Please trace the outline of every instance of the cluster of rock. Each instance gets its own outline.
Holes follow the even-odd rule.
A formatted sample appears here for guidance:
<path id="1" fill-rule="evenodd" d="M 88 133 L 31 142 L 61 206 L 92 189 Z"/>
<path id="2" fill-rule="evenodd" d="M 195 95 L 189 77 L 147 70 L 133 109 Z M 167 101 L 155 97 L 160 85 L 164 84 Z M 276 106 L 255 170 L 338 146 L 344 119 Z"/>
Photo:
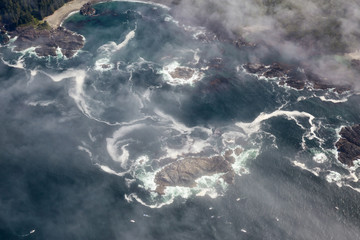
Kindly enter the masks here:
<path id="1" fill-rule="evenodd" d="M 242 37 L 237 38 L 239 39 L 233 41 L 233 43 L 236 47 L 240 48 L 245 47 L 255 48 L 257 45 L 258 44 L 254 43 L 248 41 Z"/>
<path id="2" fill-rule="evenodd" d="M 78 50 L 82 48 L 84 44 L 84 40 L 82 36 L 74 33 L 61 27 L 54 29 L 38 29 L 31 26 L 27 26 L 25 27 L 19 27 L 14 31 L 9 34 L 13 37 L 18 36 L 14 43 L 15 47 L 14 51 L 21 51 L 31 47 L 36 47 L 35 50 L 38 56 L 56 56 L 58 47 L 63 55 L 69 58 L 73 56 Z"/>
<path id="3" fill-rule="evenodd" d="M 359 124 L 352 126 L 344 127 L 341 129 L 340 134 L 341 138 L 337 141 L 336 146 L 339 154 L 338 155 L 338 159 L 340 162 L 349 166 L 353 166 L 354 165 L 353 161 L 360 159 L 360 124 Z"/>
<path id="4" fill-rule="evenodd" d="M 156 174 L 155 178 L 155 182 L 157 186 L 155 191 L 159 194 L 164 194 L 166 187 L 171 186 L 194 187 L 196 186 L 196 180 L 203 176 L 209 176 L 220 173 L 223 173 L 222 177 L 224 181 L 230 184 L 234 182 L 235 172 L 231 165 L 235 162 L 235 158 L 231 155 L 234 153 L 232 150 L 227 150 L 224 156 L 202 157 L 191 157 L 176 161 L 169 164 L 162 169 Z M 239 155 L 242 151 L 239 147 L 235 151 L 235 155 Z"/>
<path id="5" fill-rule="evenodd" d="M 331 83 L 326 79 L 314 73 L 308 68 L 301 68 L 297 66 L 278 63 L 274 63 L 270 65 L 266 65 L 258 63 L 249 63 L 242 66 L 249 73 L 254 74 L 260 77 L 262 76 L 268 78 L 278 78 L 281 85 L 287 84 L 285 85 L 298 89 L 303 89 L 307 84 L 311 84 L 314 89 L 335 89 L 335 91 L 340 92 L 348 91 L 351 89 L 350 86 L 342 86 Z"/>
<path id="6" fill-rule="evenodd" d="M 87 3 L 83 5 L 80 10 L 80 14 L 86 16 L 92 16 L 96 14 L 96 10 L 93 8 L 91 3 Z"/>

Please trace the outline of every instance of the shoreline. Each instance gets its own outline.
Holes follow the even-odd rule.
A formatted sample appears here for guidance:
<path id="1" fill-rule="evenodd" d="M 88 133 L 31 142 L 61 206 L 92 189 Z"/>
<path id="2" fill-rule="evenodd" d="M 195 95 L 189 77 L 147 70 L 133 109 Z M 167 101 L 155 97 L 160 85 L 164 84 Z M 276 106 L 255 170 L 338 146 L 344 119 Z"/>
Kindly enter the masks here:
<path id="1" fill-rule="evenodd" d="M 150 3 L 156 4 L 162 7 L 168 8 L 171 4 L 171 0 L 166 0 L 154 1 L 144 0 L 140 1 L 134 0 L 74 0 L 65 4 L 60 8 L 56 10 L 53 14 L 46 17 L 44 19 L 49 25 L 51 28 L 55 29 L 61 26 L 65 19 L 69 17 L 72 13 L 79 11 L 84 4 L 88 3 L 95 4 L 99 3 L 115 1 L 132 2 L 147 3 L 152 4 Z"/>
<path id="2" fill-rule="evenodd" d="M 163 8 L 170 9 L 171 1 L 173 0 L 155 0 L 151 1 L 147 0 L 74 0 L 64 5 L 52 14 L 43 19 L 45 20 L 51 28 L 39 29 L 33 26 L 19 27 L 14 31 L 10 33 L 11 37 L 18 36 L 14 44 L 15 48 L 21 51 L 34 46 L 37 56 L 56 56 L 59 48 L 61 49 L 61 53 L 68 58 L 72 57 L 85 45 L 85 38 L 80 35 L 61 27 L 65 19 L 66 19 L 73 14 L 79 12 L 83 5 L 87 3 L 95 4 L 115 1 L 122 2 L 134 2 L 152 5 Z"/>
<path id="3" fill-rule="evenodd" d="M 53 14 L 46 17 L 44 19 L 49 25 L 51 28 L 55 29 L 61 26 L 62 23 L 72 12 L 79 11 L 83 5 L 89 2 L 93 4 L 107 1 L 105 0 L 74 0 L 65 4 L 54 12 Z"/>

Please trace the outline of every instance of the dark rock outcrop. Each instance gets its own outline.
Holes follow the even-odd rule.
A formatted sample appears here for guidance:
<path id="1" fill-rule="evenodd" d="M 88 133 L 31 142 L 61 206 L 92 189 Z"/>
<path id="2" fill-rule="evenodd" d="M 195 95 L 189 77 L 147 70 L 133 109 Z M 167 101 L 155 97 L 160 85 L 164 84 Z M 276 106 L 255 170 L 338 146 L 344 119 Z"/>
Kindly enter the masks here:
<path id="1" fill-rule="evenodd" d="M 10 38 L 8 36 L 5 32 L 3 33 L 2 31 L 0 34 L 0 45 L 7 45 L 5 44 L 9 43 Z"/>
<path id="2" fill-rule="evenodd" d="M 307 68 L 304 68 L 304 73 L 307 81 L 311 83 L 314 89 L 321 89 L 325 90 L 326 89 L 335 89 L 336 92 L 340 93 L 351 90 L 351 87 L 348 85 L 343 84 L 345 85 L 336 84 L 338 85 L 333 84 L 330 80 L 320 76 L 312 71 L 311 71 L 309 67 L 305 67 Z"/>
<path id="3" fill-rule="evenodd" d="M 80 14 L 86 16 L 90 16 L 95 15 L 96 11 L 92 6 L 92 4 L 91 3 L 87 3 L 83 5 L 80 10 Z"/>
<path id="4" fill-rule="evenodd" d="M 156 174 L 155 178 L 155 182 L 157 185 L 156 192 L 163 195 L 167 186 L 174 186 L 193 187 L 197 186 L 195 180 L 203 176 L 208 176 L 219 173 L 224 173 L 222 177 L 226 183 L 233 183 L 235 173 L 232 167 L 232 165 L 235 161 L 234 157 L 231 156 L 233 150 L 230 150 L 225 153 L 225 157 L 221 156 L 216 156 L 207 158 L 205 157 L 199 157 L 187 158 L 169 164 Z"/>
<path id="5" fill-rule="evenodd" d="M 353 166 L 355 160 L 360 159 L 360 124 L 356 125 L 347 127 L 343 127 L 340 132 L 340 134 L 341 138 L 337 141 L 336 146 L 339 154 L 338 155 L 338 159 L 340 162 L 349 166 Z"/>
<path id="6" fill-rule="evenodd" d="M 195 71 L 193 69 L 185 67 L 178 67 L 173 70 L 175 71 L 168 73 L 172 76 L 170 77 L 184 79 L 189 79 L 194 76 Z"/>
<path id="7" fill-rule="evenodd" d="M 249 63 L 242 66 L 249 73 L 254 74 L 260 77 L 262 76 L 268 78 L 277 78 L 280 80 L 280 84 L 286 84 L 291 87 L 298 89 L 303 89 L 305 86 L 305 77 L 303 73 L 299 71 L 296 67 L 284 64 L 276 63 L 267 66 L 263 64 L 257 63 Z"/>
<path id="8" fill-rule="evenodd" d="M 84 44 L 84 40 L 82 36 L 60 27 L 57 29 L 37 29 L 31 26 L 25 27 L 20 27 L 16 30 L 10 33 L 13 36 L 19 36 L 14 43 L 15 47 L 15 51 L 21 51 L 31 47 L 36 47 L 36 51 L 37 55 L 42 56 L 56 56 L 57 47 L 61 49 L 62 54 L 69 58 L 73 56 L 76 52 L 78 50 L 82 48 Z"/>
<path id="9" fill-rule="evenodd" d="M 326 79 L 314 73 L 307 67 L 301 67 L 297 66 L 278 63 L 274 63 L 270 65 L 266 65 L 258 63 L 249 63 L 242 66 L 248 73 L 257 75 L 258 77 L 275 78 L 279 79 L 281 85 L 287 84 L 285 85 L 298 89 L 303 89 L 307 84 L 311 85 L 315 89 L 335 89 L 335 91 L 340 93 L 345 91 L 349 91 L 352 87 L 345 85 L 347 86 L 336 85 L 330 82 Z"/>
<path id="10" fill-rule="evenodd" d="M 5 27 L 0 25 L 0 45 L 4 45 L 8 43 L 9 43 L 10 38 L 9 37 L 7 34 Z"/>
<path id="11" fill-rule="evenodd" d="M 237 40 L 233 41 L 233 43 L 236 47 L 240 48 L 247 47 L 254 48 L 258 45 L 255 43 L 253 43 L 248 41 L 242 37 L 239 37 Z"/>

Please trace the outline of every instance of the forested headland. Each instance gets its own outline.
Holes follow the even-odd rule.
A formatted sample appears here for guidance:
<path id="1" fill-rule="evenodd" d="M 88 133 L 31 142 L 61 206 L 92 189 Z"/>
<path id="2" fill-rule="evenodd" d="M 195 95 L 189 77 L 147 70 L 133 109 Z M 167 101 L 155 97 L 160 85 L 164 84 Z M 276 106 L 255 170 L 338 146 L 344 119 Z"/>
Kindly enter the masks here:
<path id="1" fill-rule="evenodd" d="M 41 20 L 45 17 L 52 14 L 54 11 L 62 6 L 67 2 L 72 0 L 0 0 L 0 26 L 4 26 L 8 30 L 14 30 L 17 26 Z"/>

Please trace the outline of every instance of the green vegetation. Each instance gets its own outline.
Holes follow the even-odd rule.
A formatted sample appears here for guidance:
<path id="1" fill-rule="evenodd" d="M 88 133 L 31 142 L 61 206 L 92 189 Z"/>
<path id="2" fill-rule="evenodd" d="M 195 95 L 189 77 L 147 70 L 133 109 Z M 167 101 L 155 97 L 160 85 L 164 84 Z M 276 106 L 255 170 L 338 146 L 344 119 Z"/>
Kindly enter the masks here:
<path id="1" fill-rule="evenodd" d="M 17 26 L 25 24 L 34 24 L 39 26 L 39 22 L 38 20 L 41 20 L 45 17 L 52 14 L 55 10 L 59 8 L 67 2 L 71 0 L 0 0 L 0 26 L 4 25 L 7 30 L 14 30 Z M 39 27 L 48 27 L 45 25 L 43 25 Z M 45 23 L 40 23 L 40 24 L 47 24 Z"/>

